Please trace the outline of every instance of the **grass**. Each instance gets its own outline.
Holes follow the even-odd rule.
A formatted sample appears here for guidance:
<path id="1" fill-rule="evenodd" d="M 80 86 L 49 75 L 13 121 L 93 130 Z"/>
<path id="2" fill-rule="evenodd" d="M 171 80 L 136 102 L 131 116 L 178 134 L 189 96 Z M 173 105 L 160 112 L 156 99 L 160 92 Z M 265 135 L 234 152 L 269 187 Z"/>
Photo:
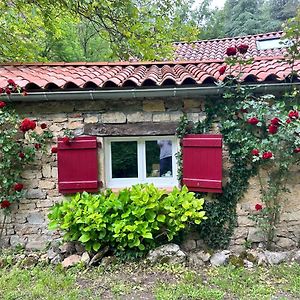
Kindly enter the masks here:
<path id="1" fill-rule="evenodd" d="M 75 268 L 65 271 L 59 267 L 45 266 L 38 266 L 27 269 L 21 269 L 16 267 L 0 269 L 0 300 L 7 300 L 55 300 L 59 299 L 66 300 L 110 299 L 153 299 L 162 300 L 207 299 L 211 300 L 232 299 L 262 300 L 267 299 L 300 299 L 300 266 L 296 264 L 286 265 L 284 264 L 268 268 L 256 267 L 252 269 L 237 268 L 231 265 L 224 267 L 193 270 L 180 266 L 161 265 L 153 267 L 135 263 L 125 263 L 112 266 L 105 270 L 101 267 L 88 270 L 81 268 Z"/>

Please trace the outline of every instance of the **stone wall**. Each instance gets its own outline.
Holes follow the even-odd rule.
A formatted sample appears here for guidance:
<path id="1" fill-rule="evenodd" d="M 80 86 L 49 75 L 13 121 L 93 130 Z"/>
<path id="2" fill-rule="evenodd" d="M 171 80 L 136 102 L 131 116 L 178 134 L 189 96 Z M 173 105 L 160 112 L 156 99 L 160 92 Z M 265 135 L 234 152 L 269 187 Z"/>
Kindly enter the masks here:
<path id="1" fill-rule="evenodd" d="M 40 155 L 33 166 L 22 174 L 24 184 L 28 194 L 14 210 L 12 214 L 8 219 L 8 225 L 5 231 L 4 243 L 9 246 L 23 245 L 28 249 L 42 249 L 54 238 L 59 236 L 57 232 L 50 232 L 47 228 L 47 215 L 51 206 L 56 202 L 61 201 L 62 197 L 58 192 L 57 185 L 57 168 L 56 155 L 50 155 L 50 147 L 56 143 L 56 138 L 64 135 L 64 129 L 74 130 L 75 135 L 82 135 L 84 131 L 84 126 L 88 124 L 119 124 L 149 122 L 178 122 L 183 113 L 187 113 L 189 120 L 196 122 L 205 118 L 203 99 L 189 99 L 168 98 L 162 99 L 109 100 L 97 101 L 72 101 L 56 102 L 20 103 L 16 104 L 17 110 L 25 117 L 29 117 L 41 122 L 46 123 L 54 135 L 53 144 L 49 146 L 46 155 Z M 299 171 L 295 170 L 294 181 L 290 184 L 291 193 L 288 197 L 282 216 L 282 222 L 278 231 L 278 245 L 285 248 L 297 246 L 300 235 L 300 196 Z M 243 248 L 246 241 L 259 242 L 260 237 L 252 223 L 246 215 L 253 213 L 255 203 L 259 202 L 259 189 L 256 181 L 252 179 L 249 191 L 242 201 L 238 204 L 239 224 L 231 243 L 231 248 Z M 99 164 L 100 180 L 104 181 L 104 154 L 101 148 Z M 201 241 L 197 243 L 192 241 L 189 247 L 194 247 L 201 244 Z M 224 167 L 227 168 L 226 155 L 224 150 Z M 227 173 L 224 169 L 224 183 L 227 178 Z M 219 130 L 216 125 L 214 131 Z M 0 222 L 4 216 L 0 215 Z"/>

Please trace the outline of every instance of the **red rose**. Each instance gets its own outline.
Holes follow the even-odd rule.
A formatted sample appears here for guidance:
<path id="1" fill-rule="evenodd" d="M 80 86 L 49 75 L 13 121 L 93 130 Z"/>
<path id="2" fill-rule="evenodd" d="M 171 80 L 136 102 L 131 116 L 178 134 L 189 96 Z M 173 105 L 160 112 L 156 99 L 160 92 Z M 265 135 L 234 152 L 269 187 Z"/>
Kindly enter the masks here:
<path id="1" fill-rule="evenodd" d="M 225 73 L 227 66 L 225 65 L 221 67 L 220 67 L 219 71 L 220 75 L 223 75 Z"/>
<path id="2" fill-rule="evenodd" d="M 0 88 L 0 94 L 4 93 L 4 89 L 2 88 Z"/>
<path id="3" fill-rule="evenodd" d="M 242 44 L 237 47 L 238 51 L 242 54 L 245 54 L 247 51 L 249 47 L 247 44 Z"/>
<path id="4" fill-rule="evenodd" d="M 264 152 L 262 156 L 263 159 L 268 159 L 272 158 L 273 154 L 271 151 L 266 151 L 268 152 Z"/>
<path id="5" fill-rule="evenodd" d="M 255 125 L 259 123 L 259 120 L 255 117 L 251 117 L 253 118 L 249 118 L 247 121 L 247 123 L 252 124 L 250 125 Z"/>
<path id="6" fill-rule="evenodd" d="M 57 153 L 58 152 L 58 148 L 56 147 L 52 147 L 51 149 L 51 153 Z"/>
<path id="7" fill-rule="evenodd" d="M 290 117 L 288 118 L 295 119 L 299 118 L 299 112 L 297 111 L 290 111 L 288 115 Z"/>
<path id="8" fill-rule="evenodd" d="M 47 127 L 48 126 L 44 123 L 42 123 L 40 127 L 42 128 L 40 129 L 46 129 Z"/>
<path id="9" fill-rule="evenodd" d="M 27 118 L 25 118 L 22 122 L 20 126 L 21 127 L 19 127 L 22 132 L 25 132 L 31 129 L 32 130 L 34 130 L 36 127 L 36 123 L 33 121 Z"/>
<path id="10" fill-rule="evenodd" d="M 24 90 L 22 93 L 23 96 L 27 96 L 27 92 Z"/>
<path id="11" fill-rule="evenodd" d="M 228 56 L 232 56 L 236 55 L 237 51 L 236 47 L 229 47 L 228 49 L 227 47 L 226 53 Z"/>
<path id="12" fill-rule="evenodd" d="M 287 124 L 291 123 L 291 119 L 287 119 L 286 122 Z"/>
<path id="13" fill-rule="evenodd" d="M 37 150 L 41 148 L 41 144 L 37 143 L 35 145 L 35 149 Z"/>
<path id="14" fill-rule="evenodd" d="M 255 210 L 259 211 L 262 210 L 262 205 L 258 203 L 255 205 Z"/>
<path id="15" fill-rule="evenodd" d="M 268 128 L 268 130 L 270 134 L 274 134 L 277 133 L 278 129 L 278 127 L 274 125 L 271 124 Z"/>
<path id="16" fill-rule="evenodd" d="M 6 106 L 6 103 L 2 101 L 0 101 L 0 108 L 2 108 Z"/>
<path id="17" fill-rule="evenodd" d="M 272 119 L 271 122 L 272 125 L 279 126 L 280 124 L 280 119 L 276 117 Z"/>
<path id="18" fill-rule="evenodd" d="M 18 155 L 21 159 L 25 158 L 25 154 L 22 152 L 21 151 Z"/>
<path id="19" fill-rule="evenodd" d="M 252 155 L 257 156 L 259 156 L 259 150 L 258 149 L 254 149 L 251 151 Z"/>
<path id="20" fill-rule="evenodd" d="M 14 81 L 11 79 L 10 79 L 7 81 L 9 85 L 11 85 L 15 86 L 16 85 Z"/>
<path id="21" fill-rule="evenodd" d="M 14 190 L 17 191 L 21 191 L 23 188 L 25 186 L 21 183 L 16 183 L 14 186 Z"/>
<path id="22" fill-rule="evenodd" d="M 11 93 L 11 91 L 8 87 L 6 88 L 5 89 L 5 93 L 8 95 L 12 94 Z"/>
<path id="23" fill-rule="evenodd" d="M 2 210 L 3 209 L 7 208 L 12 204 L 7 200 L 3 200 L 0 205 L 1 205 Z"/>
<path id="24" fill-rule="evenodd" d="M 63 143 L 67 145 L 71 144 L 70 143 L 70 138 L 66 136 L 63 138 Z"/>
<path id="25" fill-rule="evenodd" d="M 300 147 L 298 147 L 294 149 L 293 152 L 295 153 L 299 153 L 300 151 Z"/>

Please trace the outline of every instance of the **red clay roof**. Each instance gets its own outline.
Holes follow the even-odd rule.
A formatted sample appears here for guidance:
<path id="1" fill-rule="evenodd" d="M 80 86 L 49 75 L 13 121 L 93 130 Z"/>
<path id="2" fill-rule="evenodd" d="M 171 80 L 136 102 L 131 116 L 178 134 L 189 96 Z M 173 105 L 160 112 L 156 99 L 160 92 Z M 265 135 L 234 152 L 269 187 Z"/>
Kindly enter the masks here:
<path id="1" fill-rule="evenodd" d="M 202 41 L 191 43 L 175 43 L 176 60 L 168 62 L 121 62 L 109 63 L 105 62 L 95 63 L 42 63 L 20 64 L 16 63 L 0 65 L 0 87 L 6 85 L 8 79 L 13 79 L 19 85 L 30 91 L 43 89 L 50 90 L 63 89 L 67 90 L 80 88 L 87 89 L 126 87 L 159 86 L 174 85 L 181 86 L 191 84 L 211 84 L 217 81 L 226 79 L 226 73 L 220 77 L 218 70 L 224 63 L 225 52 L 227 47 L 242 44 L 249 44 L 248 56 L 254 57 L 254 62 L 250 65 L 244 66 L 241 80 L 245 82 L 258 82 L 283 81 L 290 75 L 292 70 L 288 63 L 283 61 L 284 49 L 257 50 L 256 41 L 260 39 L 271 39 L 280 37 L 282 32 L 259 35 L 215 40 Z M 300 61 L 297 61 L 294 67 L 294 71 L 300 71 Z"/>

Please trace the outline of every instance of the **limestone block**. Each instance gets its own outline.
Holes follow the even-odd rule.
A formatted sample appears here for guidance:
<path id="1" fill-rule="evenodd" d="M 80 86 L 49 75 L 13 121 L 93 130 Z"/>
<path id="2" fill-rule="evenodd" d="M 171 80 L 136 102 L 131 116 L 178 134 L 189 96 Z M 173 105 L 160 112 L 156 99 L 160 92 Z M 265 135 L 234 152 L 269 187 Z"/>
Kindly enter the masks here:
<path id="1" fill-rule="evenodd" d="M 75 121 L 73 122 L 68 123 L 67 128 L 71 130 L 77 129 L 80 128 L 81 128 L 85 125 L 79 121 Z"/>
<path id="2" fill-rule="evenodd" d="M 27 198 L 30 199 L 45 199 L 46 197 L 46 192 L 43 191 L 39 189 L 28 189 L 26 195 Z"/>
<path id="3" fill-rule="evenodd" d="M 95 101 L 76 101 L 75 104 L 75 110 L 78 111 L 104 111 L 107 106 L 105 102 L 106 101 L 102 101 L 99 100 Z"/>
<path id="4" fill-rule="evenodd" d="M 122 112 L 110 112 L 102 114 L 101 118 L 103 123 L 126 123 L 126 115 Z"/>
<path id="5" fill-rule="evenodd" d="M 98 123 L 99 119 L 98 115 L 89 115 L 84 118 L 84 122 L 85 124 Z"/>
<path id="6" fill-rule="evenodd" d="M 184 110 L 187 110 L 196 108 L 200 108 L 200 109 L 202 108 L 203 100 L 204 99 L 185 99 L 184 102 Z"/>
<path id="7" fill-rule="evenodd" d="M 151 122 L 152 120 L 152 115 L 151 113 L 143 112 L 135 112 L 133 113 L 128 113 L 127 116 L 127 121 L 130 123 L 147 122 Z"/>
<path id="8" fill-rule="evenodd" d="M 46 248 L 48 241 L 46 238 L 47 237 L 44 237 L 36 235 L 33 235 L 28 237 L 28 240 L 25 247 L 28 250 L 44 250 Z"/>
<path id="9" fill-rule="evenodd" d="M 174 112 L 170 113 L 170 121 L 179 122 L 181 118 L 183 115 L 183 113 L 181 112 Z"/>
<path id="10" fill-rule="evenodd" d="M 67 122 L 67 118 L 66 114 L 62 114 L 64 113 L 60 114 L 52 114 L 52 117 L 53 123 L 60 123 Z"/>
<path id="11" fill-rule="evenodd" d="M 187 116 L 188 120 L 193 122 L 196 123 L 196 122 L 205 120 L 206 116 L 204 113 L 200 113 L 196 112 L 198 113 L 187 113 Z"/>
<path id="12" fill-rule="evenodd" d="M 22 203 L 22 201 L 19 205 L 19 210 L 32 210 L 36 208 L 36 203 L 32 202 L 33 203 Z"/>
<path id="13" fill-rule="evenodd" d="M 50 197 L 58 197 L 60 195 L 58 191 L 58 189 L 52 189 L 54 190 L 49 190 L 47 191 L 47 195 Z"/>
<path id="14" fill-rule="evenodd" d="M 32 171 L 34 170 L 24 170 L 21 175 L 22 178 L 27 179 L 32 179 L 36 178 L 36 174 Z"/>
<path id="15" fill-rule="evenodd" d="M 19 245 L 24 246 L 27 240 L 27 238 L 18 236 L 19 235 L 13 235 L 12 237 L 11 235 L 9 242 L 10 242 L 10 246 L 14 248 L 14 247 L 19 246 Z"/>
<path id="16" fill-rule="evenodd" d="M 20 235 L 21 236 L 36 234 L 40 233 L 39 232 L 39 230 L 38 226 L 34 225 L 30 225 L 27 223 L 25 224 L 16 224 L 15 229 L 16 234 Z"/>
<path id="17" fill-rule="evenodd" d="M 167 111 L 178 111 L 182 110 L 183 106 L 183 102 L 181 98 L 177 99 L 172 97 L 171 99 L 164 99 L 164 101 L 165 107 Z"/>
<path id="18" fill-rule="evenodd" d="M 161 113 L 159 114 L 153 114 L 153 122 L 166 122 L 170 121 L 170 114 L 166 113 Z"/>
<path id="19" fill-rule="evenodd" d="M 289 238 L 285 237 L 280 237 L 276 242 L 276 246 L 277 246 L 282 249 L 292 249 L 297 247 L 297 242 Z"/>
<path id="20" fill-rule="evenodd" d="M 48 208 L 52 206 L 54 204 L 53 201 L 49 200 L 41 200 L 43 201 L 39 201 L 36 203 L 36 207 L 39 208 Z"/>
<path id="21" fill-rule="evenodd" d="M 147 112 L 164 112 L 165 110 L 164 101 L 162 100 L 147 100 L 143 101 L 143 110 Z"/>
<path id="22" fill-rule="evenodd" d="M 39 183 L 39 188 L 44 189 L 54 189 L 55 187 L 55 182 L 43 180 L 42 179 Z"/>
<path id="23" fill-rule="evenodd" d="M 255 226 L 255 222 L 251 220 L 250 220 L 248 216 L 238 216 L 238 226 Z"/>
<path id="24" fill-rule="evenodd" d="M 40 212 L 34 212 L 30 213 L 27 217 L 27 220 L 29 224 L 35 224 L 37 225 L 44 224 L 45 220 L 44 215 Z"/>
<path id="25" fill-rule="evenodd" d="M 250 227 L 252 228 L 249 228 L 249 230 L 247 240 L 251 242 L 261 242 L 265 241 L 265 239 L 264 235 L 260 229 L 254 228 Z"/>
<path id="26" fill-rule="evenodd" d="M 53 178 L 57 179 L 58 177 L 58 168 L 57 167 L 53 167 L 52 170 L 51 174 Z"/>
<path id="27" fill-rule="evenodd" d="M 43 177 L 47 178 L 51 177 L 51 166 L 48 164 L 46 164 L 42 166 L 42 173 Z"/>

